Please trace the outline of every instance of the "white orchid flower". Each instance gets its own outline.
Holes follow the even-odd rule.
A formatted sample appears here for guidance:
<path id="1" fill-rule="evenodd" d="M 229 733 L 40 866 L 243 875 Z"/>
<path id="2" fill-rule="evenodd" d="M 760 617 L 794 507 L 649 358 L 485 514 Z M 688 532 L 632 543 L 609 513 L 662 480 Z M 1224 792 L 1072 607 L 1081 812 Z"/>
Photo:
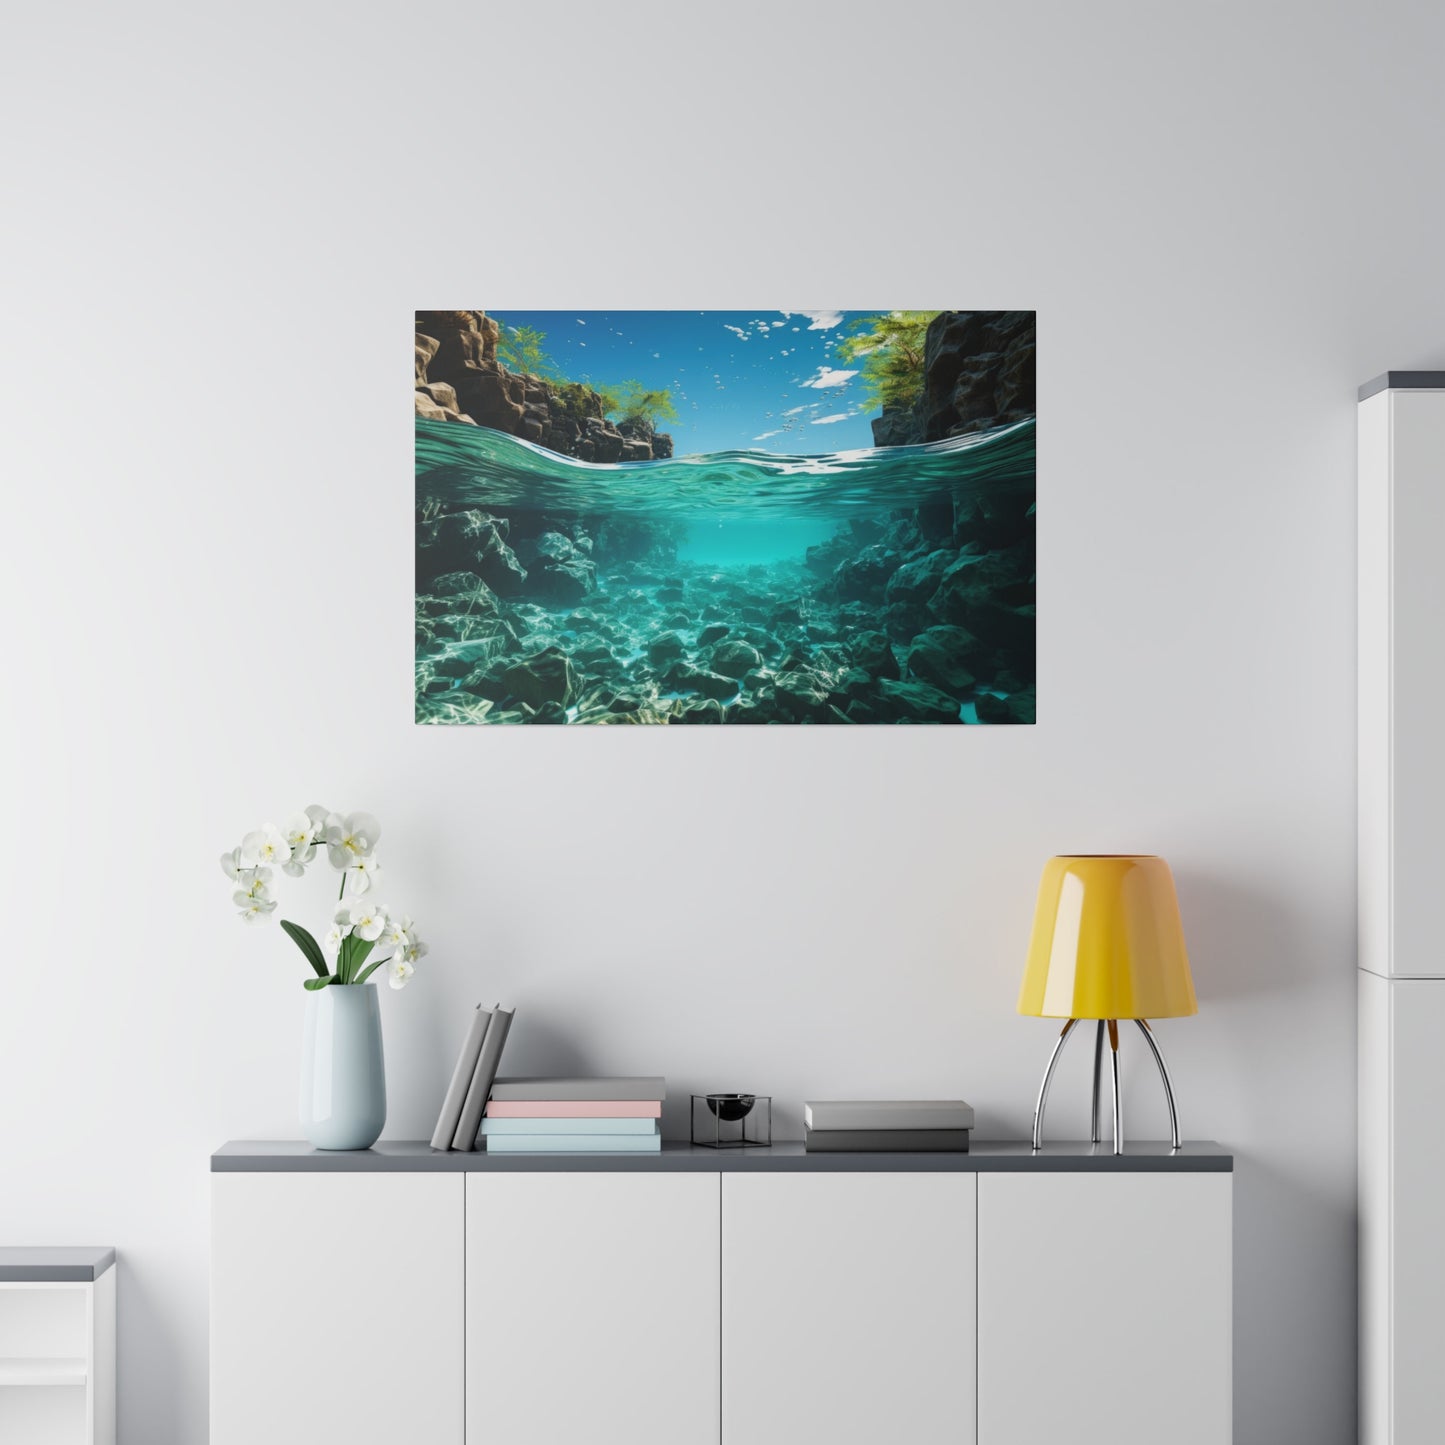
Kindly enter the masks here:
<path id="1" fill-rule="evenodd" d="M 381 878 L 380 870 L 374 856 L 360 858 L 346 870 L 345 883 L 347 894 L 359 895 L 380 886 Z"/>
<path id="2" fill-rule="evenodd" d="M 291 850 L 283 834 L 273 824 L 267 823 L 261 828 L 246 835 L 241 846 L 241 861 L 248 866 L 267 865 L 281 865 L 289 859 Z"/>
<path id="3" fill-rule="evenodd" d="M 398 990 L 403 988 L 414 973 L 414 969 L 411 964 L 400 958 L 394 958 L 389 964 L 387 969 L 389 986 L 393 989 Z"/>
<path id="4" fill-rule="evenodd" d="M 361 904 L 351 911 L 351 927 L 353 932 L 364 940 L 373 943 L 380 938 L 388 920 L 384 906 L 365 904 Z"/>
<path id="5" fill-rule="evenodd" d="M 326 949 L 333 954 L 337 953 L 349 930 L 343 928 L 339 925 L 334 923 L 325 936 L 323 942 Z"/>
<path id="6" fill-rule="evenodd" d="M 299 848 L 303 849 L 311 843 L 316 834 L 316 826 L 306 812 L 297 812 L 289 817 L 282 831 L 288 846 L 294 851 Z"/>
<path id="7" fill-rule="evenodd" d="M 397 956 L 409 964 L 414 964 L 429 952 L 428 945 L 416 938 L 414 934 L 409 937 L 407 944 L 403 945 Z"/>
<path id="8" fill-rule="evenodd" d="M 277 907 L 276 901 L 266 898 L 263 893 L 249 893 L 237 892 L 233 898 L 240 910 L 240 917 L 245 924 L 263 922 Z"/>
<path id="9" fill-rule="evenodd" d="M 242 882 L 242 874 L 249 871 L 242 860 L 242 849 L 238 847 L 228 853 L 223 853 L 220 858 L 220 865 L 224 874 L 233 882 Z"/>
<path id="10" fill-rule="evenodd" d="M 349 868 L 360 859 L 370 857 L 379 836 L 379 823 L 372 815 L 358 812 L 342 818 L 334 814 L 328 816 L 325 834 L 329 860 L 334 868 L 341 870 Z"/>
<path id="11" fill-rule="evenodd" d="M 282 865 L 283 872 L 292 877 L 304 876 L 305 868 L 316 856 L 316 848 L 314 844 L 303 847 L 293 847 L 289 860 Z"/>
<path id="12" fill-rule="evenodd" d="M 239 888 L 233 895 L 233 900 L 240 906 L 244 900 L 257 899 L 266 900 L 270 897 L 268 889 L 272 878 L 272 870 L 264 868 L 241 870 L 238 878 Z"/>
<path id="13" fill-rule="evenodd" d="M 401 950 L 407 947 L 412 941 L 412 922 L 409 917 L 395 918 L 390 916 L 382 938 L 386 945 Z"/>

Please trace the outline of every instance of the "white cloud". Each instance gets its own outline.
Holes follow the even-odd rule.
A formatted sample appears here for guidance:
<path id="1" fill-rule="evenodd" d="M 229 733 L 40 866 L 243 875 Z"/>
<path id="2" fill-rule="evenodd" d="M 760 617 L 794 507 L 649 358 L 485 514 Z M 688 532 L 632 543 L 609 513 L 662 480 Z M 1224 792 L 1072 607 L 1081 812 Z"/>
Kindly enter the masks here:
<path id="1" fill-rule="evenodd" d="M 798 383 L 803 386 L 818 389 L 826 389 L 842 386 L 858 374 L 856 370 L 833 369 L 820 365 L 816 376 L 811 379 Z"/>
<path id="2" fill-rule="evenodd" d="M 849 419 L 852 414 L 848 413 L 840 413 L 812 419 L 812 425 L 818 425 L 835 423 Z"/>
<path id="3" fill-rule="evenodd" d="M 752 439 L 756 441 L 761 441 L 775 436 L 781 434 L 781 429 L 777 429 L 763 432 Z"/>
<path id="4" fill-rule="evenodd" d="M 791 312 L 785 311 L 781 313 L 785 320 L 794 316 L 809 318 L 809 330 L 830 330 L 841 324 L 843 317 L 841 311 L 814 310 Z"/>
<path id="5" fill-rule="evenodd" d="M 748 341 L 750 338 L 750 333 L 743 328 L 728 324 L 724 324 L 724 328 L 735 335 L 740 341 Z"/>
<path id="6" fill-rule="evenodd" d="M 581 318 L 576 318 L 577 324 L 581 326 L 585 326 L 587 324 L 586 321 Z"/>
<path id="7" fill-rule="evenodd" d="M 807 409 L 807 405 L 800 405 L 782 412 L 782 416 L 793 416 L 798 415 Z"/>

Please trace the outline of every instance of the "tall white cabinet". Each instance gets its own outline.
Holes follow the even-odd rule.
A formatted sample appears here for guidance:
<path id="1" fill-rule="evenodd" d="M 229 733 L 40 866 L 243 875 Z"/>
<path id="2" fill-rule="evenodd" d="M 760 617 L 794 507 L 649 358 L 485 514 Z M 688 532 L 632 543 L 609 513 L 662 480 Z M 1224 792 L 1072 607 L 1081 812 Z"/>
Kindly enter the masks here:
<path id="1" fill-rule="evenodd" d="M 1358 425 L 1359 589 L 1359 1099 L 1360 1431 L 1361 1445 L 1435 1445 L 1445 1419 L 1445 1257 L 1445 1132 L 1439 1127 L 1445 1088 L 1445 938 L 1440 927 L 1445 886 L 1445 373 L 1393 373 L 1361 388 Z"/>

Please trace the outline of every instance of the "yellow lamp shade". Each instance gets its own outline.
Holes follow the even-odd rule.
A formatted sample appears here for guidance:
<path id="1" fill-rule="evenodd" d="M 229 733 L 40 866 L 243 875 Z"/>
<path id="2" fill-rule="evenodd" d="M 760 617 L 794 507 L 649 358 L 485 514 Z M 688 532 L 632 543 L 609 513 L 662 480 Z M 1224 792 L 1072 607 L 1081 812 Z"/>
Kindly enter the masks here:
<path id="1" fill-rule="evenodd" d="M 1094 1019 L 1151 1019 L 1195 1014 L 1197 1007 L 1173 879 L 1166 861 L 1154 856 L 1078 855 L 1051 858 L 1045 867 L 1039 890 L 1028 960 L 1018 1005 L 1020 1014 L 1048 1017 Z"/>

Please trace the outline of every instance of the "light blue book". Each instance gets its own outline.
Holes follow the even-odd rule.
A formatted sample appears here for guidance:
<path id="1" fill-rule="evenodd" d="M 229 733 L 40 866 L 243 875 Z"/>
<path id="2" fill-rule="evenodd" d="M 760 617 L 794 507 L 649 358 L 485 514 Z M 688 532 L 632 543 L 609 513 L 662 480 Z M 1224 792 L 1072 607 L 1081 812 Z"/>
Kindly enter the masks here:
<path id="1" fill-rule="evenodd" d="M 487 1117 L 482 1120 L 481 1133 L 487 1136 L 595 1135 L 655 1135 L 660 1133 L 660 1121 L 655 1118 L 595 1117 L 547 1117 L 495 1118 Z"/>
<path id="2" fill-rule="evenodd" d="M 549 1153 L 660 1153 L 661 1145 L 660 1133 L 649 1135 L 607 1135 L 585 1134 L 519 1135 L 493 1134 L 486 1137 L 487 1152 L 496 1154 Z"/>

